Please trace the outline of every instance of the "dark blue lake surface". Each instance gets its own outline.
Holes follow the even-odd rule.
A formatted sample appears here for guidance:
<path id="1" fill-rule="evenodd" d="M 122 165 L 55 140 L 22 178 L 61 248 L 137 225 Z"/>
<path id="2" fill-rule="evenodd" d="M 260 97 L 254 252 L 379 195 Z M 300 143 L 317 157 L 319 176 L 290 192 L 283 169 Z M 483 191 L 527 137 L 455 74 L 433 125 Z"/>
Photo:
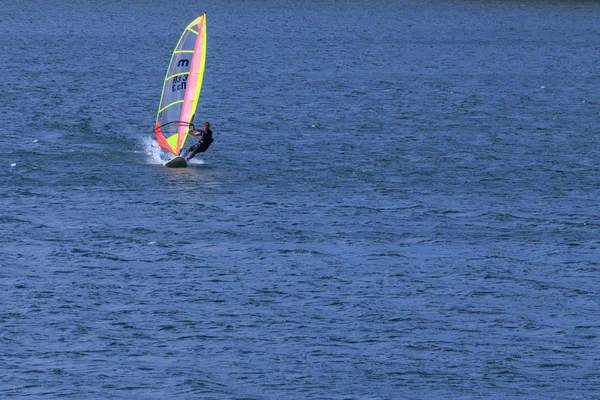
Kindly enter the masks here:
<path id="1" fill-rule="evenodd" d="M 64 3 L 38 0 L 4 5 L 0 14 L 1 104 L 3 161 L 0 167 L 0 398 L 362 399 L 507 398 L 599 399 L 600 393 L 600 122 L 600 6 L 597 2 L 361 1 L 229 1 L 201 4 L 181 1 L 95 2 Z M 208 57 L 198 117 L 212 122 L 216 142 L 187 169 L 167 170 L 151 133 L 170 54 L 185 26 L 205 10 L 208 14 Z"/>

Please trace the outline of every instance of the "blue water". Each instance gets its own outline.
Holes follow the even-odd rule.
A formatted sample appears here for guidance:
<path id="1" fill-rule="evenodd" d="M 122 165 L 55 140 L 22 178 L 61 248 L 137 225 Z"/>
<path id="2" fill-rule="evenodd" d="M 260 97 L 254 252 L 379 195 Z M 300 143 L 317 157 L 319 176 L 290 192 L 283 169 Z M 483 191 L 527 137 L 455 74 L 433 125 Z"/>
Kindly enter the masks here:
<path id="1" fill-rule="evenodd" d="M 91 2 L 30 1 L 4 4 L 0 13 L 1 107 L 0 220 L 0 398 L 273 399 L 462 399 L 467 398 L 600 399 L 600 98 L 600 5 L 596 2 L 544 1 L 337 1 L 301 2 L 261 0 L 200 3 L 183 1 Z M 161 165 L 168 158 L 154 144 L 152 129 L 166 66 L 183 27 L 205 10 L 208 14 L 208 56 L 199 117 L 211 121 L 216 141 L 186 169 L 170 170 Z"/>

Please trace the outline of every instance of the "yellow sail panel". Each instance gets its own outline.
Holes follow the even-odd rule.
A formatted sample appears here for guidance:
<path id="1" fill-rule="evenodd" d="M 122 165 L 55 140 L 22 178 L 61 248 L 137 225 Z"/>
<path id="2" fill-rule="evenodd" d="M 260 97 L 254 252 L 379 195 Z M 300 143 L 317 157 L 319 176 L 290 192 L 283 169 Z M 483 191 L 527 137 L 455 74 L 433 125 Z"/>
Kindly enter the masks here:
<path id="1" fill-rule="evenodd" d="M 172 135 L 166 139 L 167 142 L 170 146 L 170 148 L 175 149 L 177 146 L 179 134 L 175 134 L 173 135 Z"/>
<path id="2" fill-rule="evenodd" d="M 206 14 L 202 14 L 188 25 L 181 36 L 177 45 L 174 50 L 166 73 L 161 97 L 156 118 L 155 131 L 159 145 L 166 150 L 176 155 L 184 145 L 194 118 L 201 90 L 205 66 L 206 50 Z"/>

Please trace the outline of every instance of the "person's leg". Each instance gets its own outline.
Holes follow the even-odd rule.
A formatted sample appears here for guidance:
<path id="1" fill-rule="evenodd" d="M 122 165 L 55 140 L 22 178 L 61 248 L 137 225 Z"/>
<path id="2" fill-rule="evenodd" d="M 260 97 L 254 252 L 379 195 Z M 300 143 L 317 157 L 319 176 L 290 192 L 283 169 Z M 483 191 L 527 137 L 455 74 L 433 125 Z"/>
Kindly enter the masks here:
<path id="1" fill-rule="evenodd" d="M 187 160 L 188 155 L 195 149 L 196 145 L 193 145 L 189 147 L 185 153 L 185 155 L 183 155 L 183 159 L 184 158 Z"/>
<path id="2" fill-rule="evenodd" d="M 199 152 L 198 149 L 199 146 L 195 145 L 191 147 L 190 148 L 186 154 L 185 158 L 187 162 L 188 161 L 194 157 Z M 190 153 L 191 151 L 191 155 Z"/>

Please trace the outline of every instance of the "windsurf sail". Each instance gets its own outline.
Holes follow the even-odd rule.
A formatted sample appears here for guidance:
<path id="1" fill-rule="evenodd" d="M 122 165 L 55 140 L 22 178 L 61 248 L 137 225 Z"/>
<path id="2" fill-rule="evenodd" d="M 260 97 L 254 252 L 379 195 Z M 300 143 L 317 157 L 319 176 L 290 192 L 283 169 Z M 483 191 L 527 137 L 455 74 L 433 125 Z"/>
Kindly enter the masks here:
<path id="1" fill-rule="evenodd" d="M 161 98 L 158 109 L 154 130 L 159 145 L 164 149 L 175 155 L 183 148 L 194 118 L 200 95 L 205 66 L 206 50 L 206 14 L 202 14 L 188 25 L 182 34 L 177 45 L 174 50 L 165 76 Z"/>

